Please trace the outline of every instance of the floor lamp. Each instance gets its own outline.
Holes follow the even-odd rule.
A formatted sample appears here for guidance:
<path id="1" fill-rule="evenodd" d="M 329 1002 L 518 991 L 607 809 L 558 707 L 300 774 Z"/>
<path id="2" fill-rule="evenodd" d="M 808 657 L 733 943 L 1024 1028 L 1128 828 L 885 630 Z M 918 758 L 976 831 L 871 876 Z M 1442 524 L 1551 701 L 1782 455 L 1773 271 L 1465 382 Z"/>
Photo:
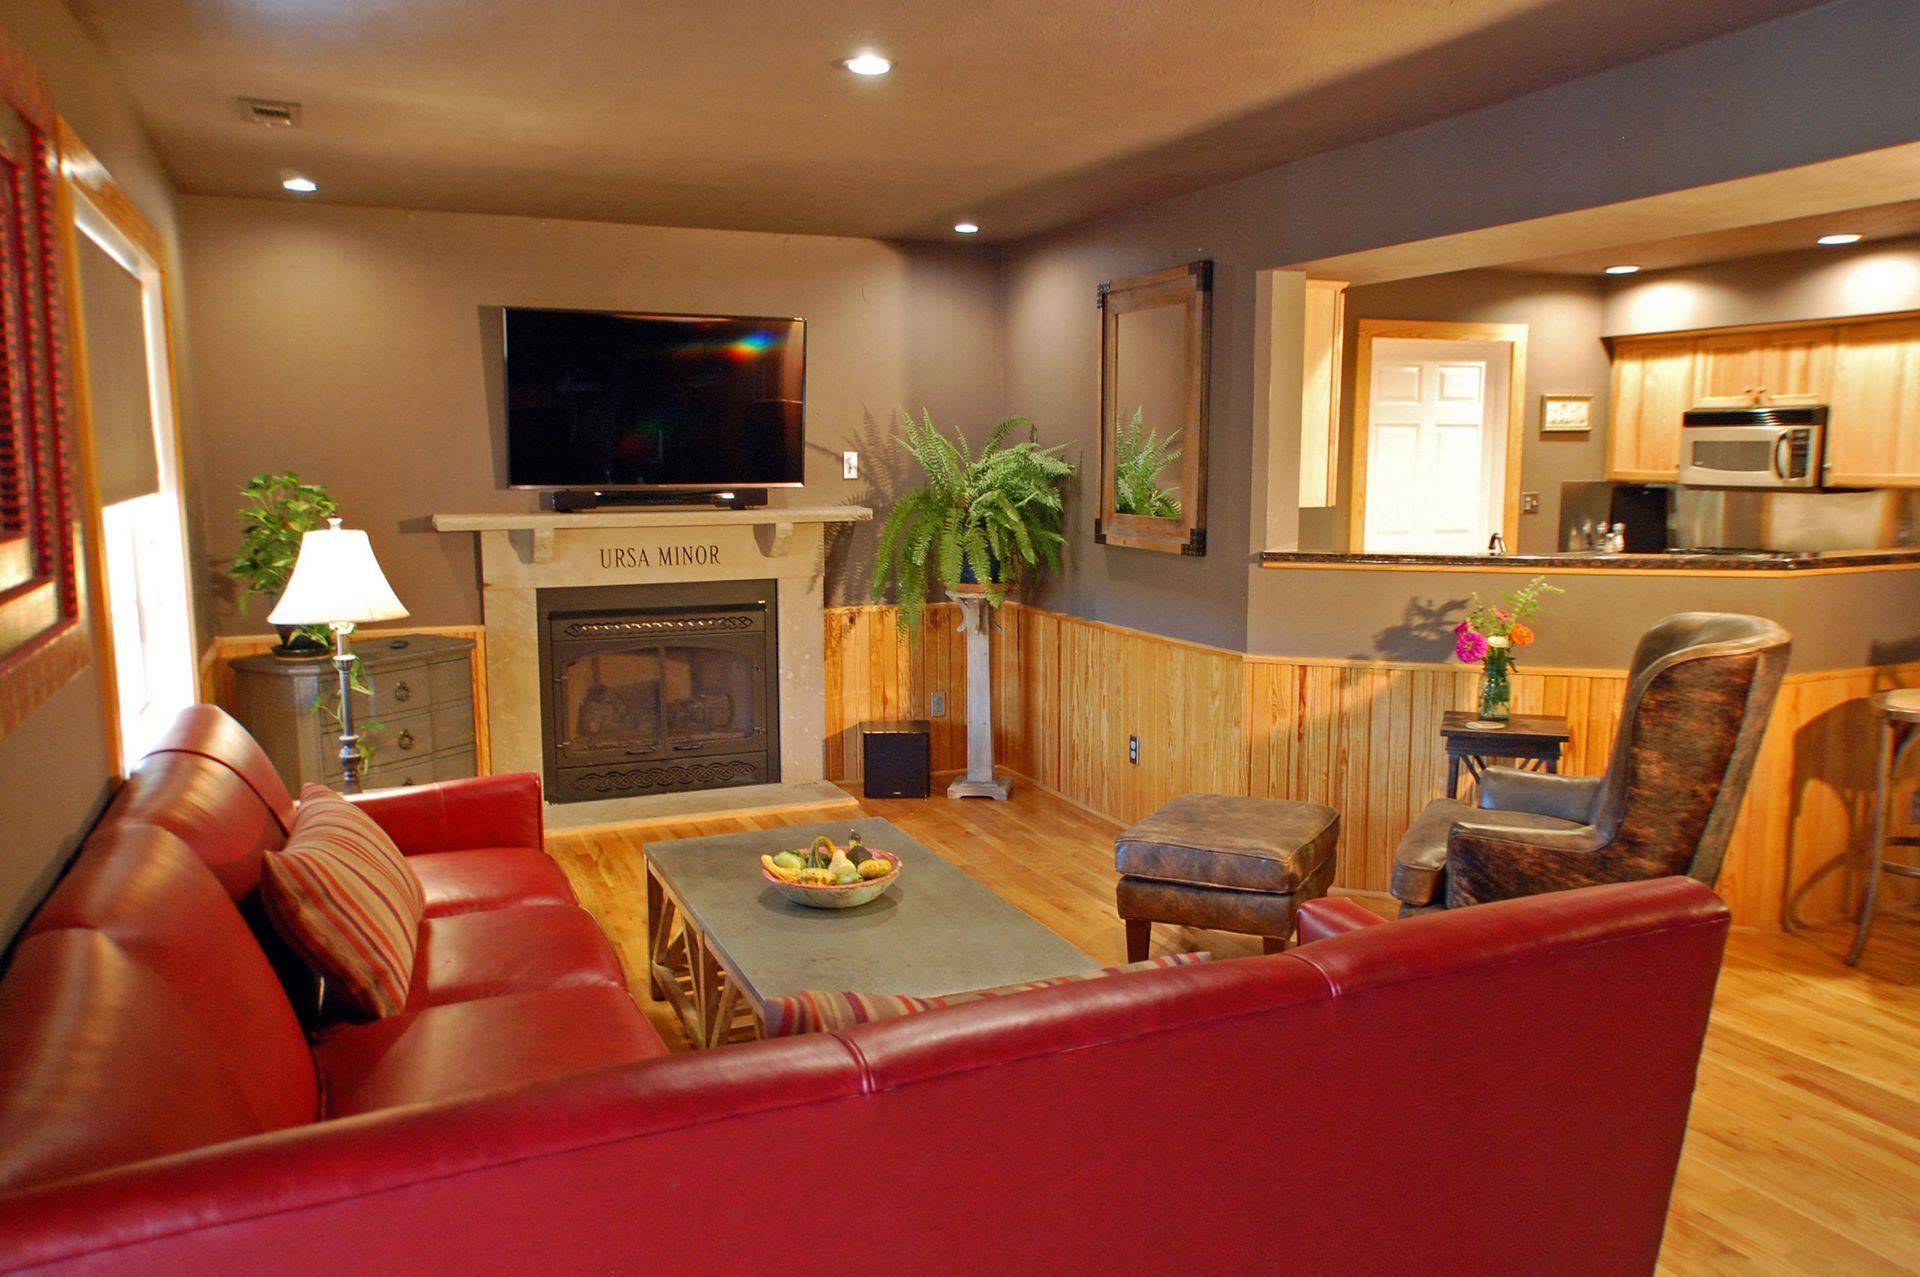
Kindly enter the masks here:
<path id="1" fill-rule="evenodd" d="M 364 531 L 343 529 L 339 518 L 329 518 L 329 528 L 305 532 L 291 578 L 268 619 L 271 624 L 295 626 L 327 625 L 334 636 L 333 659 L 339 678 L 341 736 L 339 757 L 343 773 L 343 793 L 360 793 L 360 770 L 363 758 L 352 717 L 351 672 L 355 658 L 348 646 L 348 637 L 357 625 L 408 616 L 383 574 Z"/>

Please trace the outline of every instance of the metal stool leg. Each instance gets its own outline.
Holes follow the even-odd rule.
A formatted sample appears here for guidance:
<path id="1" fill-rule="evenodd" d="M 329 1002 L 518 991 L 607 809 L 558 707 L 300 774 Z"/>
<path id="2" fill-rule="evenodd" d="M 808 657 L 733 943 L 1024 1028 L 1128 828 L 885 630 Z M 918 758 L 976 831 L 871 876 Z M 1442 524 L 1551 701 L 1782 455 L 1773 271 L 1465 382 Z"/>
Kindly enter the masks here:
<path id="1" fill-rule="evenodd" d="M 1857 965 L 1871 929 L 1879 882 L 1882 875 L 1886 842 L 1887 815 L 1898 758 L 1905 753 L 1904 741 L 1896 752 L 1895 742 L 1902 730 L 1900 724 L 1886 720 L 1882 725 L 1880 742 L 1873 844 L 1864 897 L 1854 940 L 1846 959 L 1847 966 Z"/>

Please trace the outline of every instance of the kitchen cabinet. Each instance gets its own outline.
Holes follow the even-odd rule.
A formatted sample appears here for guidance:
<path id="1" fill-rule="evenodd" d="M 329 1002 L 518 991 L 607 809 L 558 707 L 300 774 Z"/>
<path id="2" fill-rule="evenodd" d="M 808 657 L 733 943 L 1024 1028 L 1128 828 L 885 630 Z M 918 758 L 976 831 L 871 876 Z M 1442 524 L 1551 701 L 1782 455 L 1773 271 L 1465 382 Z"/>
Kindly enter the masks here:
<path id="1" fill-rule="evenodd" d="M 1742 332 L 1708 335 L 1697 338 L 1693 403 L 1697 407 L 1741 407 L 1759 404 L 1801 406 L 1827 403 L 1831 394 L 1835 329 L 1823 326 L 1759 332 Z"/>
<path id="2" fill-rule="evenodd" d="M 1826 481 L 1833 484 L 1867 486 L 1920 486 L 1920 315 L 1841 327 L 1837 336 L 1830 410 Z"/>
<path id="3" fill-rule="evenodd" d="M 1677 475 L 1680 456 L 1681 414 L 1694 403 L 1697 341 L 1689 337 L 1621 340 L 1615 346 L 1612 365 L 1612 401 L 1609 430 L 1608 477 L 1628 481 L 1672 481 Z"/>

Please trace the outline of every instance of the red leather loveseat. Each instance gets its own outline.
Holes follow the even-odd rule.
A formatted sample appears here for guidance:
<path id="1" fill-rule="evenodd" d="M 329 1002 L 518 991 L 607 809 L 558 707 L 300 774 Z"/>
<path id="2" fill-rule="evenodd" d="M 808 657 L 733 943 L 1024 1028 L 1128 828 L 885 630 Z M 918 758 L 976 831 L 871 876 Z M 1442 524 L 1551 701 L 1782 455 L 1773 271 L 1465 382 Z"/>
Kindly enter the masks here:
<path id="1" fill-rule="evenodd" d="M 280 782 L 231 719 L 201 708 L 138 771 L 16 946 L 0 982 L 0 1271 L 48 1273 L 493 1273 L 1134 1272 L 1650 1272 L 1655 1261 L 1726 929 L 1725 907 L 1687 878 L 1591 888 L 1380 926 L 1345 900 L 1316 901 L 1301 914 L 1305 944 L 1290 953 L 1072 984 L 829 1033 L 665 1058 L 605 944 L 540 848 L 540 806 L 530 777 L 459 782 L 365 799 L 420 872 L 430 911 L 407 1012 L 306 1037 L 246 920 L 261 849 L 277 845 L 291 808 Z"/>

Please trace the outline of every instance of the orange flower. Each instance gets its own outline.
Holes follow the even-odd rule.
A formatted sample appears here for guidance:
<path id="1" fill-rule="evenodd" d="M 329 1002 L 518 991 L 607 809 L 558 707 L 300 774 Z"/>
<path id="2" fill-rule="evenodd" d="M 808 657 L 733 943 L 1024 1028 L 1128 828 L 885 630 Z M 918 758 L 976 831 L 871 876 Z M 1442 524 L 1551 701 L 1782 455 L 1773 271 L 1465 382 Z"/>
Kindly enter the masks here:
<path id="1" fill-rule="evenodd" d="M 1510 635 L 1514 647 L 1521 647 L 1531 644 L 1535 638 L 1534 633 L 1529 626 L 1524 623 L 1514 623 Z"/>

